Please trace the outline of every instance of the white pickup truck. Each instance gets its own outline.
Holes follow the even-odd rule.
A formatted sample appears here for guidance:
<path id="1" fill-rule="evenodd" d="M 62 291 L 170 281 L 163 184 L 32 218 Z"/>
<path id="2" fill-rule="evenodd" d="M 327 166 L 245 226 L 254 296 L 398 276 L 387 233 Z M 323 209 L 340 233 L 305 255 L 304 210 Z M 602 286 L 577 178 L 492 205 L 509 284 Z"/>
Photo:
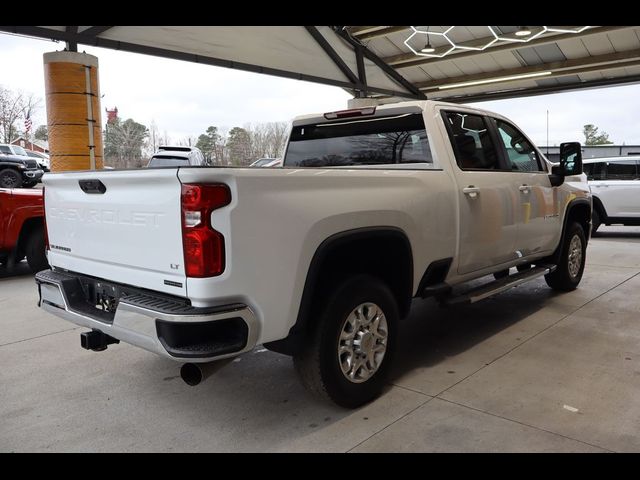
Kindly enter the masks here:
<path id="1" fill-rule="evenodd" d="M 381 391 L 394 351 L 398 322 L 407 315 L 413 298 L 433 296 L 442 302 L 473 302 L 544 274 L 549 287 L 564 291 L 575 289 L 583 274 L 592 207 L 578 143 L 563 144 L 560 165 L 552 167 L 531 141 L 507 118 L 483 110 L 435 101 L 411 102 L 297 117 L 293 122 L 283 168 L 179 167 L 47 174 L 44 179 L 49 269 L 36 275 L 42 309 L 92 330 L 81 335 L 82 347 L 100 351 L 121 340 L 183 363 L 182 378 L 195 385 L 225 361 L 262 344 L 272 350 L 291 355 L 303 382 L 309 389 L 346 407 L 355 407 L 375 398 Z M 465 292 L 464 282 L 487 275 L 487 283 Z"/>

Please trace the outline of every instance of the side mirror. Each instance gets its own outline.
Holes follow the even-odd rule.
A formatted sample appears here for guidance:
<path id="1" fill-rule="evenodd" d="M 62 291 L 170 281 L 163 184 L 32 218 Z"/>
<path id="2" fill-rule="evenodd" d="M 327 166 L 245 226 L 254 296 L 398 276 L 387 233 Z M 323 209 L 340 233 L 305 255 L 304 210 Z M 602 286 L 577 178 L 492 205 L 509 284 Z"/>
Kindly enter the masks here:
<path id="1" fill-rule="evenodd" d="M 560 186 L 564 182 L 565 176 L 578 175 L 583 173 L 582 157 L 581 152 L 581 146 L 579 142 L 567 142 L 560 145 L 560 164 L 552 167 L 551 173 L 549 176 L 550 182 L 552 186 Z"/>
<path id="2" fill-rule="evenodd" d="M 579 142 L 569 142 L 567 143 L 562 143 L 560 147 L 560 169 L 564 176 L 578 175 L 583 173 L 582 157 L 581 152 L 581 146 Z"/>

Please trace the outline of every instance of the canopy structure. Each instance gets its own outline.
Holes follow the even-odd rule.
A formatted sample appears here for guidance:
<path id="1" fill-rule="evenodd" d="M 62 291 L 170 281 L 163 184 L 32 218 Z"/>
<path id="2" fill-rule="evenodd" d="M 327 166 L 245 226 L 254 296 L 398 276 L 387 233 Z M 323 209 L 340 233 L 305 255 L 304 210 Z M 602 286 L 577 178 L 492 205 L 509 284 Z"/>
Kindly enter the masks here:
<path id="1" fill-rule="evenodd" d="M 182 60 L 342 87 L 357 97 L 374 97 L 384 102 L 405 98 L 416 99 L 440 99 L 456 102 L 472 102 L 558 92 L 570 90 L 640 82 L 640 27 L 630 26 L 293 26 L 0 26 L 0 31 L 66 42 L 69 50 L 74 51 L 82 44 Z"/>

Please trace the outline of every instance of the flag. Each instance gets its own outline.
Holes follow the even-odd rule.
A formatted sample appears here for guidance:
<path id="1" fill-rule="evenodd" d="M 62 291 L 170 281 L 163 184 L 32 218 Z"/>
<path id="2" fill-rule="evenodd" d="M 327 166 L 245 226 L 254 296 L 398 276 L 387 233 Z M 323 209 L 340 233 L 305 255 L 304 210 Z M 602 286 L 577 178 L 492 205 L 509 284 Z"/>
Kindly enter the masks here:
<path id="1" fill-rule="evenodd" d="M 28 135 L 32 127 L 32 122 L 30 117 L 30 113 L 27 113 L 27 115 L 25 119 L 25 131 L 27 135 Z"/>

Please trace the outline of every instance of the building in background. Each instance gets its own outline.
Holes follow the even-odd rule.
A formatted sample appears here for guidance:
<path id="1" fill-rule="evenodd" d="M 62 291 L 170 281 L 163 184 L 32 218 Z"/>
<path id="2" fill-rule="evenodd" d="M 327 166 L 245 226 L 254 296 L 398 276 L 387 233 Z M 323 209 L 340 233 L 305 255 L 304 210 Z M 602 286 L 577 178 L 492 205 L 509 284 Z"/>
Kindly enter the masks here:
<path id="1" fill-rule="evenodd" d="M 25 139 L 24 136 L 20 136 L 11 142 L 11 144 L 20 146 L 26 149 L 42 153 L 49 154 L 48 142 L 40 140 L 35 140 Z"/>
<path id="2" fill-rule="evenodd" d="M 608 144 L 606 145 L 582 145 L 582 151 L 583 159 L 621 156 L 636 155 L 640 155 L 640 145 L 618 145 Z M 559 162 L 560 146 L 540 146 L 539 149 L 551 162 Z"/>

